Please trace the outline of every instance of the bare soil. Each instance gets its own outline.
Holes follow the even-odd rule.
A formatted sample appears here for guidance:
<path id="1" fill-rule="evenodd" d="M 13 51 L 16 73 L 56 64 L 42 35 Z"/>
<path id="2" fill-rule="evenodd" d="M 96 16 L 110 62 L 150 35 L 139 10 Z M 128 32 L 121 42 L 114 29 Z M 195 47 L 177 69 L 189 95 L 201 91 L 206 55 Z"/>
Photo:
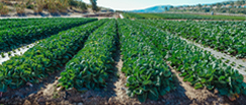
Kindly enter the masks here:
<path id="1" fill-rule="evenodd" d="M 226 97 L 220 96 L 213 92 L 207 90 L 206 88 L 202 89 L 195 90 L 189 83 L 183 82 L 183 78 L 178 75 L 179 73 L 177 72 L 171 67 L 173 74 L 175 74 L 177 78 L 177 89 L 172 91 L 165 95 L 160 97 L 158 101 L 154 101 L 148 100 L 144 103 L 139 102 L 136 97 L 130 98 L 126 93 L 127 87 L 125 87 L 126 80 L 126 76 L 121 71 L 123 64 L 121 57 L 118 52 L 115 65 L 116 65 L 115 73 L 111 75 L 109 80 L 107 81 L 108 87 L 104 89 L 97 91 L 90 90 L 86 92 L 81 93 L 74 89 L 68 90 L 64 90 L 58 87 L 57 86 L 61 71 L 65 70 L 64 68 L 60 71 L 57 71 L 55 74 L 51 75 L 46 79 L 42 81 L 38 84 L 33 84 L 33 86 L 27 85 L 19 89 L 13 90 L 9 90 L 8 92 L 4 93 L 2 98 L 0 99 L 0 103 L 7 104 L 42 105 L 91 105 L 138 105 L 171 105 L 246 105 L 245 101 L 246 97 L 242 96 L 236 101 L 232 102 Z"/>
<path id="2" fill-rule="evenodd" d="M 240 98 L 235 101 L 231 101 L 226 97 L 217 95 L 217 92 L 215 91 L 210 91 L 205 88 L 201 89 L 193 89 L 195 88 L 191 86 L 190 83 L 186 82 L 183 81 L 183 77 L 180 77 L 178 74 L 180 73 L 176 71 L 168 64 L 172 71 L 176 76 L 181 83 L 181 85 L 186 91 L 185 93 L 189 98 L 190 99 L 194 101 L 190 104 L 193 105 L 246 105 L 246 102 L 244 101 L 246 98 L 244 95 L 241 95 Z M 244 76 L 244 82 L 246 82 L 246 76 Z"/>

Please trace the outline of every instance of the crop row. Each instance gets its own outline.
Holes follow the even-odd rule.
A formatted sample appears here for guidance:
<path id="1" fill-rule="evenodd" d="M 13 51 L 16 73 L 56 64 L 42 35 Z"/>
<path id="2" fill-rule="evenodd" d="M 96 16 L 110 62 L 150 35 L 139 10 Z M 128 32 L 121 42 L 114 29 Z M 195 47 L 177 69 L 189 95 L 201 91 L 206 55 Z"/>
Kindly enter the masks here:
<path id="1" fill-rule="evenodd" d="M 148 98 L 152 100 L 156 100 L 160 98 L 158 97 L 164 95 L 168 92 L 173 89 L 175 89 L 175 79 L 168 66 L 167 65 L 160 56 L 161 56 L 159 52 L 156 48 L 152 43 L 147 43 L 149 42 L 145 40 L 150 40 L 146 37 L 143 37 L 142 33 L 139 29 L 128 24 L 124 21 L 122 20 L 118 20 L 119 22 L 119 30 L 121 46 L 121 51 L 122 51 L 124 66 L 123 64 L 122 72 L 124 72 L 127 77 L 127 81 L 126 86 L 130 88 L 127 90 L 127 94 L 132 97 L 136 95 L 141 103 L 142 102 L 143 102 Z"/>
<path id="2" fill-rule="evenodd" d="M 27 19 L 1 19 L 0 24 L 0 25 L 11 24 L 15 22 L 19 22 L 20 21 L 24 22 L 32 20 L 43 20 L 47 19 L 45 20 L 51 19 L 53 18 L 29 18 Z"/>
<path id="3" fill-rule="evenodd" d="M 167 30 L 171 33 L 176 34 L 183 37 L 194 41 L 203 45 L 208 46 L 215 49 L 235 56 L 238 58 L 246 58 L 246 45 L 245 41 L 246 39 L 245 35 L 246 27 L 245 29 L 246 23 L 244 22 L 210 22 L 206 21 L 202 22 L 188 21 L 148 21 L 147 23 L 152 24 L 150 25 L 155 26 L 164 30 Z"/>
<path id="4" fill-rule="evenodd" d="M 191 14 L 186 14 L 170 13 L 125 13 L 122 15 L 128 19 L 132 18 L 141 19 L 190 19 L 207 20 L 245 20 L 245 17 L 243 16 L 231 16 L 215 15 L 207 15 Z"/>
<path id="5" fill-rule="evenodd" d="M 240 94 L 246 94 L 246 83 L 243 82 L 244 77 L 240 74 L 239 75 L 238 71 L 233 69 L 229 66 L 225 64 L 220 60 L 217 59 L 208 52 L 203 50 L 196 46 L 192 44 L 189 44 L 185 41 L 181 39 L 177 36 L 170 34 L 167 33 L 153 27 L 147 26 L 140 22 L 127 21 L 130 23 L 135 27 L 141 27 L 144 33 L 145 31 L 145 36 L 150 38 L 152 40 L 148 40 L 153 42 L 162 53 L 163 58 L 171 62 L 171 66 L 175 67 L 180 73 L 180 76 L 184 77 L 184 81 L 187 81 L 191 83 L 195 88 L 196 89 L 204 87 L 207 87 L 207 89 L 212 90 L 217 89 L 220 95 L 226 95 L 229 97 L 234 98 Z"/>
<path id="6" fill-rule="evenodd" d="M 9 30 L 15 28 L 30 26 L 38 25 L 42 24 L 46 24 L 50 22 L 54 23 L 58 22 L 62 20 L 69 20 L 65 18 L 61 19 L 63 18 L 59 19 L 52 18 L 48 19 L 35 19 L 25 20 L 19 19 L 23 21 L 10 21 L 12 20 L 5 22 L 1 22 L 0 20 L 0 31 L 7 29 Z"/>
<path id="7" fill-rule="evenodd" d="M 41 39 L 48 37 L 61 31 L 64 30 L 77 26 L 93 21 L 97 20 L 95 19 L 86 19 L 78 18 L 76 19 L 61 19 L 61 21 L 54 23 L 48 23 L 36 26 L 23 27 L 19 28 L 15 28 L 13 29 L 0 31 L 0 51 L 4 51 L 14 49 L 18 47 L 22 44 L 30 43 L 35 41 Z"/>
<path id="8" fill-rule="evenodd" d="M 24 22 L 33 21 L 46 20 L 50 20 L 63 19 L 67 19 L 65 18 L 12 18 L 14 19 L 8 18 L 10 19 L 1 19 L 0 24 L 0 25 L 13 24 L 16 22 Z M 72 19 L 77 19 L 75 18 L 69 18 Z"/>
<path id="9" fill-rule="evenodd" d="M 107 86 L 106 80 L 108 80 L 109 75 L 113 73 L 114 67 L 113 52 L 117 51 L 116 50 L 117 35 L 116 32 L 116 20 L 111 20 L 98 29 L 91 35 L 89 37 L 85 44 L 84 48 L 77 53 L 66 65 L 66 70 L 60 74 L 62 78 L 59 81 L 61 86 L 65 87 L 66 89 L 73 88 L 77 89 L 78 91 L 82 91 L 94 89 L 99 90 L 97 89 L 103 88 Z"/>
<path id="10" fill-rule="evenodd" d="M 17 56 L 13 57 L 9 60 L 3 63 L 0 68 L 0 92 L 6 92 L 6 91 L 8 87 L 12 89 L 18 88 L 28 82 L 33 83 L 39 82 L 39 80 L 44 78 L 49 74 L 54 72 L 60 69 L 61 66 L 69 61 L 69 59 L 73 57 L 83 46 L 84 43 L 90 34 L 92 32 L 100 26 L 105 23 L 106 20 L 100 20 L 102 21 L 98 21 L 86 24 L 79 27 L 76 27 L 66 31 L 61 32 L 58 34 L 44 40 L 30 49 L 21 56 Z"/>

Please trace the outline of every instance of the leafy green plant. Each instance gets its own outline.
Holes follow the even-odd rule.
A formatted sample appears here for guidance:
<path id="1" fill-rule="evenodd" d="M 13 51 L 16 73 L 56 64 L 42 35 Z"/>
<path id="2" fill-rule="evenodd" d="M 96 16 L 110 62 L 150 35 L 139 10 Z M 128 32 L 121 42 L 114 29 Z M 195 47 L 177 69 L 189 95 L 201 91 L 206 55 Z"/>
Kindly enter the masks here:
<path id="1" fill-rule="evenodd" d="M 75 88 L 79 91 L 84 91 L 94 89 L 99 90 L 97 89 L 103 88 L 107 86 L 106 80 L 108 79 L 110 73 L 111 74 L 112 74 L 114 67 L 114 60 L 112 59 L 113 55 L 113 53 L 116 49 L 115 43 L 116 41 L 116 24 L 115 20 L 111 20 L 97 30 L 91 35 L 89 37 L 85 44 L 85 47 L 81 50 L 74 56 L 72 60 L 69 61 L 66 65 L 66 71 L 62 72 L 61 74 L 62 78 L 59 81 L 61 86 L 65 87 L 67 89 L 71 88 Z"/>
<path id="2" fill-rule="evenodd" d="M 178 36 L 167 33 L 157 29 L 155 27 L 151 27 L 140 22 L 125 20 L 134 27 L 139 28 L 144 31 L 138 31 L 140 32 L 144 32 L 145 36 L 153 43 L 154 43 L 157 48 L 165 59 L 171 62 L 171 66 L 175 66 L 180 73 L 183 78 L 184 76 L 184 81 L 190 82 L 192 86 L 196 89 L 202 88 L 203 87 L 207 87 L 207 89 L 212 90 L 217 89 L 220 95 L 225 95 L 229 97 L 235 98 L 237 95 L 246 93 L 246 83 L 243 82 L 243 77 L 238 71 L 227 65 L 213 56 L 209 52 L 205 51 L 198 47 L 192 44 L 190 44 L 183 40 Z M 149 20 L 144 20 L 147 21 Z"/>
<path id="3" fill-rule="evenodd" d="M 151 25 L 161 29 L 166 30 L 173 34 L 176 34 L 183 37 L 184 38 L 195 41 L 195 42 L 203 45 L 208 46 L 214 49 L 222 52 L 227 53 L 238 58 L 246 58 L 246 44 L 243 42 L 246 40 L 244 36 L 244 31 L 242 30 L 246 30 L 245 26 L 246 24 L 241 22 L 237 22 L 213 21 L 198 21 L 200 22 L 192 21 L 167 21 L 153 20 L 149 21 L 139 20 L 140 22 L 144 22 Z"/>
<path id="4" fill-rule="evenodd" d="M 5 58 L 5 56 L 3 52 L 1 54 L 2 58 Z"/>
<path id="5" fill-rule="evenodd" d="M 236 64 L 234 61 L 232 64 L 231 62 L 231 66 L 235 66 Z"/>
<path id="6" fill-rule="evenodd" d="M 58 34 L 48 38 L 44 40 L 30 49 L 21 56 L 10 57 L 12 58 L 2 64 L 2 67 L 0 67 L 0 71 L 2 71 L 0 74 L 1 75 L 0 82 L 1 80 L 0 88 L 0 92 L 6 92 L 8 88 L 15 89 L 29 82 L 30 83 L 38 83 L 40 78 L 41 80 L 46 77 L 50 74 L 56 72 L 54 71 L 60 70 L 60 67 L 67 63 L 72 56 L 75 55 L 78 50 L 82 48 L 82 46 L 86 39 L 89 35 L 92 32 L 104 23 L 105 23 L 106 20 L 100 20 L 102 21 L 97 21 L 92 23 L 73 28 L 69 30 L 61 32 Z"/>
<path id="7" fill-rule="evenodd" d="M 8 56 L 11 56 L 11 52 L 8 52 Z"/>
<path id="8" fill-rule="evenodd" d="M 226 60 L 225 63 L 229 63 L 230 61 L 231 60 Z"/>
<path id="9" fill-rule="evenodd" d="M 127 91 L 127 94 L 132 97 L 137 96 L 140 102 L 143 102 L 148 98 L 152 100 L 158 100 L 160 96 L 164 95 L 174 89 L 175 89 L 175 79 L 166 63 L 160 57 L 159 52 L 153 44 L 148 41 L 146 41 L 148 37 L 143 37 L 142 32 L 141 30 L 128 24 L 122 20 L 117 20 L 119 21 L 119 25 L 120 41 L 122 45 L 121 48 L 124 64 L 122 69 L 122 73 L 123 71 L 127 77 L 127 81 L 126 86 L 129 87 Z"/>
<path id="10" fill-rule="evenodd" d="M 16 53 L 15 49 L 11 50 L 14 52 L 12 53 Z"/>
<path id="11" fill-rule="evenodd" d="M 214 16 L 208 15 L 191 14 L 184 14 L 186 13 L 181 14 L 171 13 L 125 13 L 122 15 L 128 19 L 133 19 L 131 18 L 140 19 L 150 19 L 154 20 L 169 19 L 186 19 L 190 20 L 194 19 L 203 20 L 245 20 L 245 17 L 243 16 L 233 16 L 217 15 L 212 15 Z"/>
<path id="12" fill-rule="evenodd" d="M 57 33 L 63 30 L 66 30 L 71 28 L 77 26 L 90 22 L 97 20 L 95 19 L 90 19 L 72 18 L 56 18 L 55 20 L 53 19 L 50 20 L 46 19 L 37 19 L 39 21 L 35 21 L 35 19 L 30 19 L 30 23 L 28 24 L 27 25 L 25 21 L 29 22 L 29 20 L 22 20 L 20 19 L 15 21 L 18 21 L 23 22 L 19 24 L 25 24 L 28 26 L 24 27 L 11 28 L 4 30 L 3 29 L 0 33 L 0 51 L 2 50 L 4 51 L 13 49 L 17 48 L 22 44 L 26 44 L 34 42 L 37 40 L 45 38 Z M 37 25 L 32 25 L 33 22 L 41 22 Z M 3 24 L 7 24 L 7 22 L 3 22 Z M 14 21 L 10 23 L 15 23 Z"/>

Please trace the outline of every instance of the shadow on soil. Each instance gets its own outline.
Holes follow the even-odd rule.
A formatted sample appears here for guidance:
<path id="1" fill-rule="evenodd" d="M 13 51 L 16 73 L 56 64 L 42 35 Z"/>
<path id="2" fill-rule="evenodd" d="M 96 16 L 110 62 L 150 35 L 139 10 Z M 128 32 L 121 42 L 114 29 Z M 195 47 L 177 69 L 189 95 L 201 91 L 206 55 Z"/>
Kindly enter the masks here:
<path id="1" fill-rule="evenodd" d="M 39 83 L 37 84 L 31 84 L 34 86 L 27 85 L 22 87 L 18 89 L 8 89 L 8 91 L 4 93 L 3 92 L 3 97 L 1 98 L 0 103 L 5 104 L 21 104 L 27 99 L 35 98 L 33 96 L 36 94 L 42 95 L 43 94 L 41 90 L 45 89 L 46 88 L 48 84 L 52 84 L 53 83 L 57 80 L 60 75 L 60 74 L 64 69 L 64 67 L 61 71 L 57 71 L 53 74 L 48 76 L 48 78 L 46 78 Z"/>

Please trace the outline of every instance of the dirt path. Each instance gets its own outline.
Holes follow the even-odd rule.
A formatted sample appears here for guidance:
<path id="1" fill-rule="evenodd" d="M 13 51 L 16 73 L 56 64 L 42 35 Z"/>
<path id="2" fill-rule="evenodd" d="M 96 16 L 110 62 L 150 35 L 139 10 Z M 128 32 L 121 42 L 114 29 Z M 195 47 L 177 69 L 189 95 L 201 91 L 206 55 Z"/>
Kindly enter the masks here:
<path id="1" fill-rule="evenodd" d="M 206 51 L 212 52 L 210 53 L 213 55 L 218 59 L 223 58 L 222 61 L 229 66 L 230 66 L 235 69 L 239 71 L 239 73 L 240 73 L 245 76 L 246 76 L 246 63 L 245 61 L 241 59 L 237 59 L 236 57 L 225 54 L 226 53 L 219 52 L 215 50 L 208 47 L 206 47 L 202 45 L 186 39 L 181 37 L 180 37 L 181 39 L 187 41 L 185 42 L 190 43 Z M 235 63 L 235 65 L 233 66 L 230 64 Z M 226 61 L 228 60 L 229 62 Z M 242 67 L 239 66 L 241 65 Z"/>
<path id="2" fill-rule="evenodd" d="M 116 67 L 117 67 L 118 71 L 117 70 L 118 82 L 117 80 L 114 84 L 116 88 L 114 90 L 116 94 L 116 96 L 110 98 L 108 102 L 108 103 L 112 105 L 121 104 L 128 104 L 126 105 L 135 104 L 133 105 L 138 104 L 142 104 L 135 98 L 130 98 L 127 94 L 126 92 L 127 88 L 126 86 L 125 88 L 126 78 L 125 74 L 121 72 L 121 70 L 123 66 L 122 56 L 120 56 L 120 59 L 118 59 Z"/>
<path id="3" fill-rule="evenodd" d="M 119 14 L 120 18 L 123 19 L 124 19 L 124 16 L 121 14 Z"/>
<path id="4" fill-rule="evenodd" d="M 217 95 L 217 93 L 212 93 L 214 92 L 209 91 L 205 88 L 201 89 L 193 89 L 195 88 L 191 86 L 190 83 L 186 82 L 183 81 L 183 77 L 180 77 L 178 72 L 171 67 L 170 64 L 168 64 L 172 71 L 176 76 L 178 80 L 179 81 L 181 86 L 185 89 L 185 94 L 191 101 L 192 99 L 191 105 L 219 105 L 217 104 L 222 105 L 239 105 L 239 103 L 237 102 L 230 102 L 227 98 Z"/>
<path id="5" fill-rule="evenodd" d="M 229 66 L 230 66 L 236 70 L 238 70 L 240 74 L 244 75 L 245 77 L 246 75 L 246 63 L 245 59 L 237 59 L 236 57 L 232 56 L 229 55 L 215 50 L 208 47 L 206 47 L 202 45 L 186 39 L 187 38 L 183 38 L 179 36 L 180 38 L 181 39 L 187 42 L 188 43 L 192 44 L 204 50 L 204 51 L 208 51 L 211 52 L 212 55 L 218 59 L 220 59 L 226 64 Z M 162 32 L 166 32 L 170 34 L 171 34 L 171 33 L 167 31 L 163 31 L 162 29 L 158 29 L 162 31 Z M 155 28 L 153 26 L 149 25 L 147 26 Z M 235 63 L 234 64 L 234 65 L 231 64 Z"/>

